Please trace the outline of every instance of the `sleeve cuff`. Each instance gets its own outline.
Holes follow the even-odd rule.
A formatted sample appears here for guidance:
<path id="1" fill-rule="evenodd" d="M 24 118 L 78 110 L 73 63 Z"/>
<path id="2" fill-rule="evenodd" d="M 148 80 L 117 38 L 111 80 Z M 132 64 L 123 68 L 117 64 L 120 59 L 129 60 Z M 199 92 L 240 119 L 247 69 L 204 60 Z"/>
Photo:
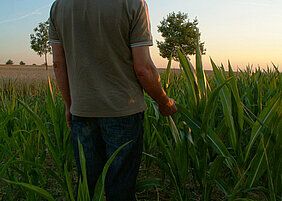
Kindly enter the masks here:
<path id="1" fill-rule="evenodd" d="M 153 43 L 150 41 L 146 41 L 148 42 L 142 42 L 130 44 L 130 47 L 134 47 L 147 46 L 153 46 Z"/>
<path id="2" fill-rule="evenodd" d="M 52 40 L 52 39 L 48 41 L 51 43 L 61 44 L 61 41 L 57 40 Z"/>

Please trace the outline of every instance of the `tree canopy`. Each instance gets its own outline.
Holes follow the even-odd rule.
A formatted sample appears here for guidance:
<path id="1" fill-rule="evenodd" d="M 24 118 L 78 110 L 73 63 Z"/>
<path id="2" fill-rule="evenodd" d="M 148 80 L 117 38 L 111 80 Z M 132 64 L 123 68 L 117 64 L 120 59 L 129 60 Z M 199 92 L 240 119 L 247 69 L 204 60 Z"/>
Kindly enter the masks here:
<path id="1" fill-rule="evenodd" d="M 51 46 L 49 43 L 48 34 L 49 24 L 49 20 L 47 20 L 47 21 L 43 23 L 39 23 L 39 26 L 34 29 L 35 34 L 30 34 L 31 43 L 31 47 L 40 57 L 44 55 L 46 68 L 47 70 L 48 66 L 47 59 L 47 55 L 48 53 L 52 53 L 51 50 Z"/>
<path id="2" fill-rule="evenodd" d="M 26 63 L 22 61 L 21 62 L 20 60 L 19 65 L 25 65 Z"/>
<path id="3" fill-rule="evenodd" d="M 164 39 L 164 41 L 157 41 L 157 45 L 160 51 L 160 55 L 164 58 L 170 58 L 171 53 L 174 60 L 178 60 L 177 57 L 176 47 L 182 48 L 182 49 L 186 55 L 194 55 L 196 52 L 197 44 L 197 40 L 200 40 L 200 33 L 198 27 L 197 29 L 198 21 L 196 17 L 193 21 L 194 22 L 190 22 L 188 18 L 188 14 L 183 13 L 179 12 L 177 13 L 173 12 L 168 14 L 168 16 L 161 21 L 161 25 L 158 26 L 158 31 Z M 205 54 L 204 43 L 199 41 L 200 47 L 202 54 Z"/>
<path id="4" fill-rule="evenodd" d="M 6 65 L 10 65 L 14 64 L 14 63 L 10 58 L 6 63 Z"/>

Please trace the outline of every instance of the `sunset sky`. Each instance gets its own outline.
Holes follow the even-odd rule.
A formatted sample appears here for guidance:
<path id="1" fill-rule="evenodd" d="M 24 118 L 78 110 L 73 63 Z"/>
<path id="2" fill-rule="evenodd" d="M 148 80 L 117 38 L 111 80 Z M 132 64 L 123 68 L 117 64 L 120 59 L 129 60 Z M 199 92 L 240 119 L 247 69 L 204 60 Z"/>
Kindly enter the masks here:
<path id="1" fill-rule="evenodd" d="M 190 19 L 198 18 L 201 35 L 201 40 L 205 42 L 206 54 L 203 58 L 205 70 L 211 68 L 209 60 L 210 56 L 219 66 L 222 62 L 226 66 L 228 59 L 232 62 L 233 69 L 242 68 L 249 64 L 255 67 L 260 66 L 265 69 L 267 66 L 272 66 L 272 62 L 278 66 L 282 66 L 282 28 L 281 24 L 282 20 L 282 0 L 199 0 L 195 1 L 185 0 L 147 0 L 150 14 L 154 41 L 163 39 L 157 31 L 157 27 L 162 19 L 169 13 L 173 11 L 177 12 L 179 11 L 188 13 Z M 47 20 L 49 15 L 49 10 L 53 0 L 0 0 L 0 64 L 4 64 L 8 59 L 12 59 L 16 65 L 22 60 L 28 64 L 40 64 L 44 63 L 43 59 L 30 49 L 30 40 L 29 35 L 33 32 L 33 28 L 39 23 Z M 166 67 L 168 61 L 160 57 L 155 41 L 151 51 L 152 57 L 157 67 Z M 177 62 L 173 66 L 178 67 Z M 51 57 L 48 62 L 51 63 Z"/>

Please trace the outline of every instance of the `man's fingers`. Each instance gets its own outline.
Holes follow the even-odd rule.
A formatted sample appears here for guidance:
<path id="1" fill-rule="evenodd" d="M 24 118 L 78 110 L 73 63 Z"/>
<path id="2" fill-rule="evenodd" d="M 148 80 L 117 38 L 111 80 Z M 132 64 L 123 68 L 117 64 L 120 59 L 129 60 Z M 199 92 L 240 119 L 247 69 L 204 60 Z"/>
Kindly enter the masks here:
<path id="1" fill-rule="evenodd" d="M 169 103 L 165 105 L 159 105 L 159 110 L 162 116 L 170 116 L 176 113 L 177 112 L 176 101 L 174 99 L 170 98 L 169 101 Z"/>
<path id="2" fill-rule="evenodd" d="M 69 129 L 70 131 L 71 129 L 71 120 L 67 120 L 67 125 Z"/>
<path id="3" fill-rule="evenodd" d="M 67 125 L 69 129 L 70 130 L 71 130 L 72 118 L 72 116 L 69 110 L 70 109 L 66 109 L 65 118 L 66 116 Z"/>

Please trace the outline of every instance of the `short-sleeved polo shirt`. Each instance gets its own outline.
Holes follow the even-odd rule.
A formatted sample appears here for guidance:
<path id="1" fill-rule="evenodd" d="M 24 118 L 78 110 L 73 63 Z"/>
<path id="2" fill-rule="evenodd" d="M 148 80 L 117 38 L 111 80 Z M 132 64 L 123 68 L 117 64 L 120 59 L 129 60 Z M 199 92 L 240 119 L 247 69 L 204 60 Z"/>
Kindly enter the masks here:
<path id="1" fill-rule="evenodd" d="M 131 48 L 141 46 L 149 46 L 153 45 L 147 4 L 144 0 L 56 0 L 51 8 L 50 17 L 49 39 L 51 43 L 59 43 L 63 45 L 65 53 L 72 102 L 71 109 L 71 114 L 84 117 L 116 117 L 129 115 L 144 111 L 146 107 L 143 90 L 138 80 L 134 70 Z"/>

